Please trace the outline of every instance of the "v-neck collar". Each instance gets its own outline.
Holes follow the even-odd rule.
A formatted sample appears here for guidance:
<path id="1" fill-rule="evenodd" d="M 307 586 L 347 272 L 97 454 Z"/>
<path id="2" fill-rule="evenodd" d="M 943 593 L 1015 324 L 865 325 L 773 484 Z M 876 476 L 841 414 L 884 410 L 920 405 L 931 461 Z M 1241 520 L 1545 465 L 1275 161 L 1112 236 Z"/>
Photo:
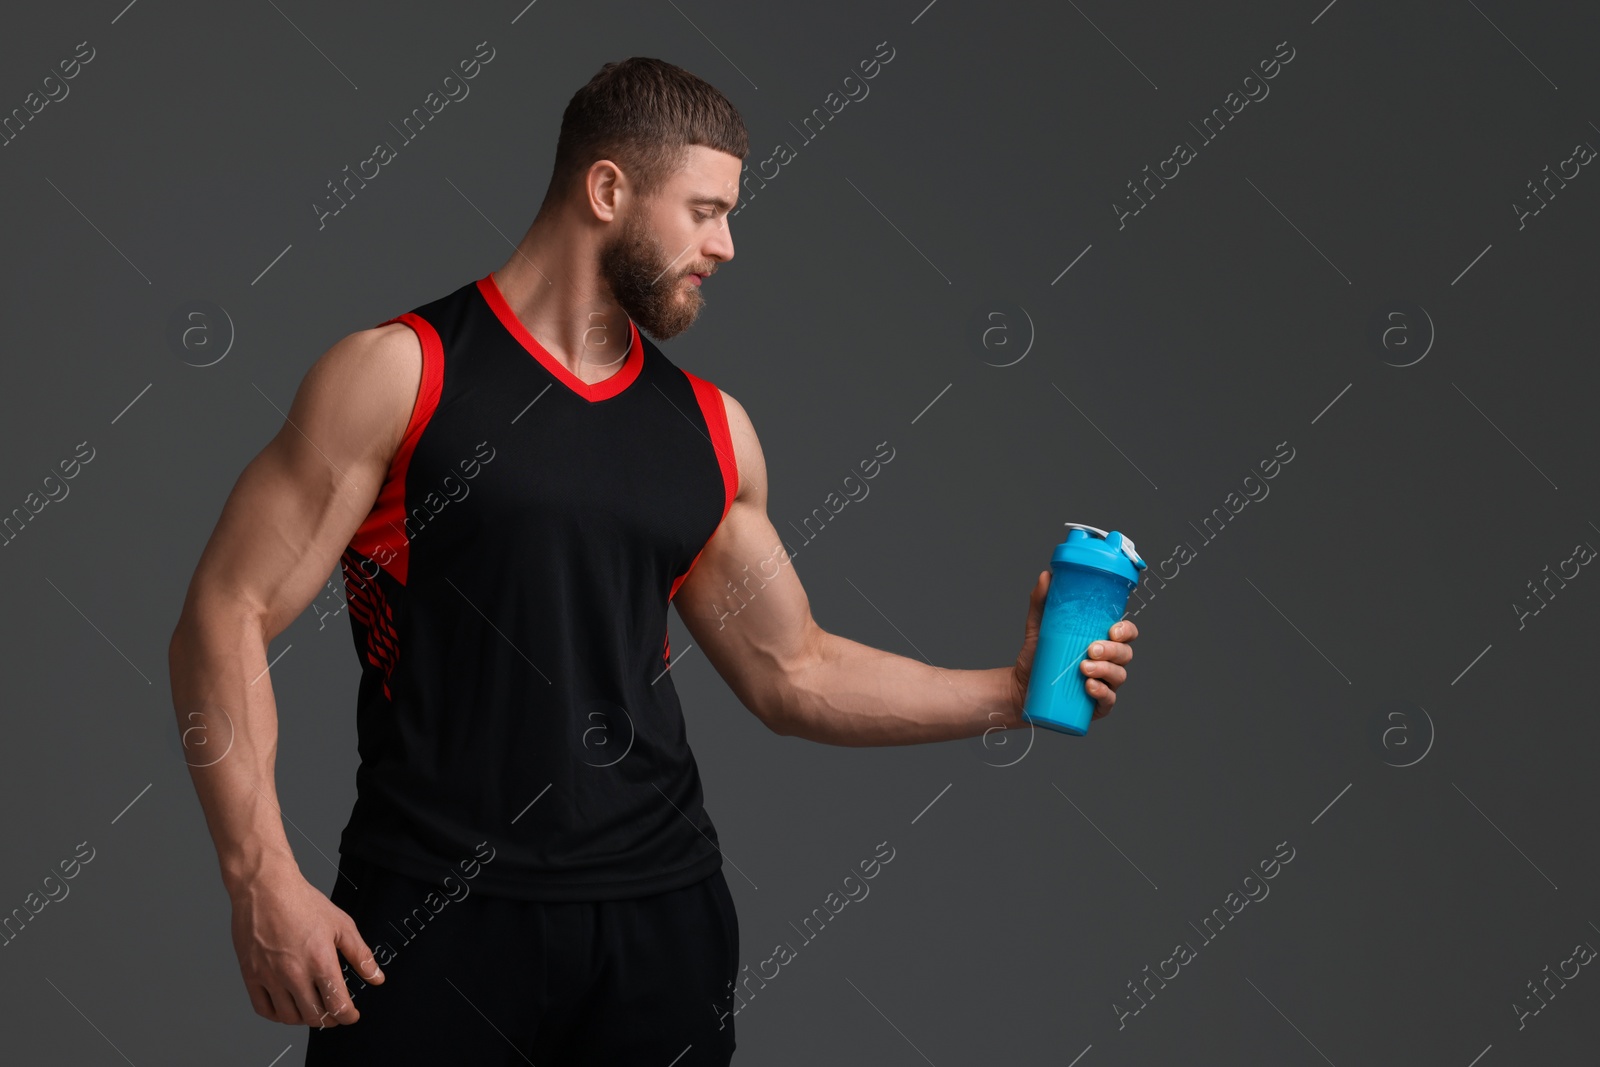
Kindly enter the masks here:
<path id="1" fill-rule="evenodd" d="M 629 318 L 630 346 L 621 368 L 609 377 L 596 383 L 586 383 L 576 376 L 537 341 L 510 307 L 491 273 L 476 281 L 477 288 L 502 325 L 521 346 L 571 392 L 591 403 L 612 398 L 623 392 L 639 377 L 643 363 L 643 347 L 636 324 Z"/>

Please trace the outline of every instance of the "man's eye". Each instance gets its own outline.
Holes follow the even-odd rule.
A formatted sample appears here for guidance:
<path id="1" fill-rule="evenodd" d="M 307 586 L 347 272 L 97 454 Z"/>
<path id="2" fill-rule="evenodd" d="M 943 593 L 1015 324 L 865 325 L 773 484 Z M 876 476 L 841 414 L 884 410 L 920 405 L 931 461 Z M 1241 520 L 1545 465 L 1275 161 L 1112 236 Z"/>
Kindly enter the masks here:
<path id="1" fill-rule="evenodd" d="M 695 212 L 695 218 L 700 221 L 706 221 L 712 217 L 711 213 L 707 212 Z"/>

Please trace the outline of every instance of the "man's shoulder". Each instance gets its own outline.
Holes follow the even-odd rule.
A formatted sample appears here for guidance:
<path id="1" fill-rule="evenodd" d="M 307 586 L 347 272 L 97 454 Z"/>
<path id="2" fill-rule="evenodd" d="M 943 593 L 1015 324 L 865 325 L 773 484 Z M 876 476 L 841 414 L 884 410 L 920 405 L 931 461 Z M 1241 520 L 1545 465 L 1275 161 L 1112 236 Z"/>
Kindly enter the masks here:
<path id="1" fill-rule="evenodd" d="M 763 453 L 753 423 L 743 405 L 724 389 L 716 387 L 722 400 L 735 456 L 738 479 L 736 499 L 765 498 L 767 474 Z"/>
<path id="2" fill-rule="evenodd" d="M 409 314 L 404 318 L 397 318 L 347 334 L 327 350 L 318 361 L 330 375 L 343 379 L 347 385 L 382 389 L 382 383 L 398 378 L 409 378 L 413 395 L 422 368 L 423 356 L 423 337 L 416 319 Z"/>
<path id="3" fill-rule="evenodd" d="M 351 373 L 365 376 L 377 383 L 389 383 L 406 398 L 406 409 L 410 411 L 412 399 L 422 400 L 419 391 L 438 386 L 449 338 L 454 337 L 462 318 L 472 313 L 483 279 L 474 278 L 445 293 L 365 329 L 351 332 L 334 347 L 341 349 L 341 358 L 350 365 Z"/>
<path id="4" fill-rule="evenodd" d="M 337 413 L 338 420 L 361 436 L 374 438 L 388 456 L 397 450 L 426 391 L 424 340 L 415 325 L 393 320 L 346 334 L 326 350 L 308 371 L 300 389 L 308 402 Z"/>

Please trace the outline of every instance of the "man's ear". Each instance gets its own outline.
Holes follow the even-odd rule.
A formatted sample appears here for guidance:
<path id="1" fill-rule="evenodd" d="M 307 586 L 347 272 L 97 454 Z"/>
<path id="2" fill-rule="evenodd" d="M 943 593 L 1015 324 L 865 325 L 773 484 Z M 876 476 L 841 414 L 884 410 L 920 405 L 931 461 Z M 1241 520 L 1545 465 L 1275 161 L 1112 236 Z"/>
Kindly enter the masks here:
<path id="1" fill-rule="evenodd" d="M 586 174 L 585 184 L 590 210 L 602 221 L 610 222 L 615 220 L 622 196 L 627 192 L 626 178 L 613 161 L 601 159 L 592 164 Z"/>

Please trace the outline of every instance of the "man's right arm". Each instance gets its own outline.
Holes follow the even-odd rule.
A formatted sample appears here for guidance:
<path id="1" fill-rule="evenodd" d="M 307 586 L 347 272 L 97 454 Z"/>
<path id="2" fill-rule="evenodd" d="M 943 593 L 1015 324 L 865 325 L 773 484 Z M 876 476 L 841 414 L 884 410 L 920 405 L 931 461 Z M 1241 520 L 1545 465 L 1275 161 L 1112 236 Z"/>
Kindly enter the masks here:
<path id="1" fill-rule="evenodd" d="M 351 537 L 370 512 L 409 422 L 422 376 L 422 353 L 412 329 L 397 323 L 349 334 L 331 348 L 306 372 L 282 428 L 242 472 L 199 559 L 169 646 L 171 688 L 185 755 L 218 855 L 223 883 L 234 904 L 234 942 L 256 1013 L 285 1023 L 350 1022 L 357 1017 L 338 976 L 340 951 L 367 977 L 377 970 L 352 921 L 301 876 L 283 826 L 274 779 L 278 718 L 266 659 L 268 645 L 322 590 Z"/>

